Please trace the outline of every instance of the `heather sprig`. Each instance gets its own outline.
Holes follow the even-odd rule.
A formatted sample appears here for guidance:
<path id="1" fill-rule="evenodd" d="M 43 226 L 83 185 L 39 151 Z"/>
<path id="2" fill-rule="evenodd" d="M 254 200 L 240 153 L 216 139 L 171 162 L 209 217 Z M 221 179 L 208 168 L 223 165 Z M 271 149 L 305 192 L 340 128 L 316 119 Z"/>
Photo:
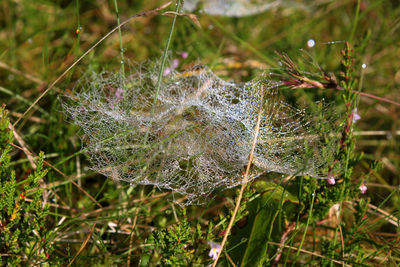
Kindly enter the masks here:
<path id="1" fill-rule="evenodd" d="M 48 206 L 43 205 L 42 198 L 42 192 L 39 181 L 45 177 L 48 171 L 43 168 L 44 153 L 40 153 L 36 163 L 36 168 L 25 180 L 17 182 L 16 172 L 10 166 L 11 159 L 10 154 L 12 147 L 13 135 L 9 128 L 9 122 L 7 111 L 4 106 L 0 108 L 0 140 L 5 141 L 0 143 L 0 244 L 1 264 L 11 265 L 27 263 L 39 264 L 48 260 L 53 250 L 49 239 L 51 234 L 46 225 L 48 214 Z M 29 196 L 31 198 L 28 203 Z"/>

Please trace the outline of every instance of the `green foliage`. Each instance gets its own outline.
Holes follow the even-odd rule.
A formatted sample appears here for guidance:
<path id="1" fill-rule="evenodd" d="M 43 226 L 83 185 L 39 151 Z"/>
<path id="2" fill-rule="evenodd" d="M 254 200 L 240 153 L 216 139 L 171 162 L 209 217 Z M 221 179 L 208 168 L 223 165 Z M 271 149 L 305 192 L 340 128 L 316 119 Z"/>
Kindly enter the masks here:
<path id="1" fill-rule="evenodd" d="M 279 242 L 284 229 L 285 224 L 294 219 L 293 218 L 294 212 L 299 204 L 297 197 L 286 191 L 284 187 L 269 182 L 259 181 L 255 184 L 256 192 L 261 195 L 249 204 L 250 212 L 248 226 L 251 230 L 248 236 L 238 234 L 238 238 L 242 239 L 244 238 L 248 239 L 241 261 L 241 266 L 263 266 L 264 262 L 270 258 L 276 250 L 269 245 L 269 241 Z M 245 233 L 247 229 L 244 229 L 240 232 Z"/>
<path id="2" fill-rule="evenodd" d="M 43 169 L 43 164 L 44 154 L 40 153 L 37 162 L 37 168 L 23 181 L 17 184 L 16 179 L 16 172 L 10 168 L 10 152 L 12 148 L 10 144 L 14 138 L 8 127 L 9 121 L 7 117 L 7 112 L 4 106 L 0 108 L 0 140 L 4 141 L 0 143 L 0 229 L 0 242 L 1 264 L 12 265 L 19 264 L 23 262 L 42 263 L 48 260 L 52 251 L 51 243 L 47 241 L 51 233 L 47 230 L 46 221 L 48 214 L 48 207 L 43 205 L 41 198 L 42 196 L 42 190 L 39 185 L 39 181 L 47 174 L 47 170 Z M 28 202 L 26 198 L 30 196 L 32 199 Z"/>
<path id="3" fill-rule="evenodd" d="M 170 228 L 163 228 L 155 231 L 152 235 L 155 245 L 155 251 L 159 255 L 162 265 L 167 266 L 188 266 L 190 262 L 192 262 L 194 254 L 192 253 L 194 252 L 193 248 L 194 244 L 193 240 L 195 237 L 192 233 L 191 226 L 186 218 L 186 212 L 184 211 L 182 217 L 182 221 Z"/>

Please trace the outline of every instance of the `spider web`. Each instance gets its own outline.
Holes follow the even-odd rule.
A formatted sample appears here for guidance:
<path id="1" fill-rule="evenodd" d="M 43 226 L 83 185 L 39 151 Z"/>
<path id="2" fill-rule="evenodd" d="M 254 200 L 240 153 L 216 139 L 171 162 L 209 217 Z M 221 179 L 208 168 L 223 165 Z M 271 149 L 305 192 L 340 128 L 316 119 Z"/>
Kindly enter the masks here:
<path id="1" fill-rule="evenodd" d="M 158 63 L 135 66 L 125 78 L 121 73 L 93 73 L 81 79 L 73 94 L 64 96 L 62 100 L 63 110 L 73 122 L 81 127 L 83 133 L 82 142 L 92 164 L 92 169 L 115 180 L 122 180 L 133 184 L 154 185 L 161 189 L 167 189 L 186 196 L 186 204 L 196 204 L 204 202 L 213 191 L 226 189 L 242 184 L 242 174 L 247 164 L 255 129 L 259 107 L 263 104 L 263 111 L 260 130 L 254 155 L 254 167 L 249 181 L 266 172 L 277 172 L 295 175 L 308 175 L 320 178 L 326 178 L 326 169 L 332 164 L 337 138 L 331 136 L 329 143 L 319 127 L 331 120 L 324 113 L 325 106 L 321 103 L 316 104 L 322 108 L 317 116 L 308 114 L 305 109 L 296 109 L 280 99 L 277 88 L 279 84 L 263 77 L 244 84 L 225 81 L 219 78 L 207 67 L 199 66 L 182 73 L 174 71 L 163 78 L 156 105 L 152 107 L 158 70 Z M 260 86 L 264 87 L 266 101 L 261 103 Z"/>
<path id="2" fill-rule="evenodd" d="M 273 8 L 281 6 L 289 7 L 302 8 L 304 9 L 306 6 L 298 1 L 282 0 L 184 0 L 184 10 L 188 12 L 192 12 L 198 8 L 199 8 L 206 13 L 212 15 L 222 15 L 226 16 L 237 17 L 248 16 L 260 13 Z"/>

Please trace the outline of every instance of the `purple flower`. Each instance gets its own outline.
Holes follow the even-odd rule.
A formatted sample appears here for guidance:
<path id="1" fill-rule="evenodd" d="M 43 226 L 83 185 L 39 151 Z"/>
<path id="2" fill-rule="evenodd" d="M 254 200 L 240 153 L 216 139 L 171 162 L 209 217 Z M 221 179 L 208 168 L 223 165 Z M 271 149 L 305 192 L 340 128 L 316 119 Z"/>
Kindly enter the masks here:
<path id="1" fill-rule="evenodd" d="M 163 73 L 163 76 L 167 76 L 168 75 L 175 69 L 179 66 L 179 59 L 174 59 L 171 64 L 171 66 L 165 69 Z"/>
<path id="2" fill-rule="evenodd" d="M 172 62 L 171 67 L 172 69 L 176 69 L 179 65 L 179 59 L 174 59 Z"/>
<path id="3" fill-rule="evenodd" d="M 214 259 L 212 260 L 216 260 L 219 252 L 221 248 L 221 245 L 217 243 L 212 241 L 208 241 L 208 245 L 209 244 L 211 248 L 209 253 L 208 256 L 212 258 Z"/>
<path id="4" fill-rule="evenodd" d="M 334 177 L 332 176 L 328 176 L 327 182 L 329 183 L 327 184 L 334 185 L 335 185 L 336 182 Z"/>
<path id="5" fill-rule="evenodd" d="M 170 74 L 172 70 L 171 68 L 166 68 L 163 73 L 163 76 L 166 76 Z"/>
<path id="6" fill-rule="evenodd" d="M 356 107 L 353 111 L 353 121 L 352 122 L 354 123 L 362 118 L 360 116 L 357 112 L 357 108 Z"/>
<path id="7" fill-rule="evenodd" d="M 365 184 L 361 184 L 359 188 L 362 194 L 365 194 L 367 190 L 367 186 Z"/>
<path id="8" fill-rule="evenodd" d="M 120 100 L 124 99 L 123 98 L 123 94 L 124 90 L 122 88 L 118 88 L 115 93 L 115 97 Z"/>
<path id="9" fill-rule="evenodd" d="M 185 59 L 188 57 L 188 53 L 186 51 L 182 51 L 184 52 L 181 52 L 181 56 L 184 60 Z"/>

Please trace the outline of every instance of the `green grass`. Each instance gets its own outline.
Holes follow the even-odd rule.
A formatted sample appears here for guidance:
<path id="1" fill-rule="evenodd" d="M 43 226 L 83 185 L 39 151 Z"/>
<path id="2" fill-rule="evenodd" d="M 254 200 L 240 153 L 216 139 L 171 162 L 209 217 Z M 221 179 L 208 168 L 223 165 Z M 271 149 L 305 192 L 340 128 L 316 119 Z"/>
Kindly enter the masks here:
<path id="1" fill-rule="evenodd" d="M 15 192 L 25 192 L 22 186 L 33 171 L 27 150 L 37 156 L 43 150 L 48 172 L 37 187 L 27 193 L 26 204 L 34 197 L 39 188 L 43 191 L 41 200 L 49 205 L 43 229 L 44 244 L 22 235 L 18 246 L 31 246 L 16 255 L 11 251 L 3 251 L 5 244 L 0 243 L 1 262 L 6 262 L 18 258 L 25 264 L 39 264 L 84 266 L 88 265 L 103 266 L 207 265 L 211 264 L 208 241 L 221 242 L 235 204 L 238 188 L 215 193 L 205 205 L 181 207 L 174 201 L 182 201 L 181 196 L 150 186 L 131 186 L 125 182 L 112 180 L 90 170 L 90 163 L 81 146 L 82 132 L 63 115 L 58 97 L 73 90 L 79 79 L 88 72 L 119 71 L 122 62 L 137 62 L 159 59 L 163 57 L 180 58 L 180 53 L 186 51 L 190 56 L 182 60 L 178 70 L 189 69 L 195 62 L 207 65 L 224 80 L 249 81 L 264 71 L 287 75 L 275 51 L 287 53 L 302 71 L 319 73 L 310 59 L 300 60 L 307 55 L 325 70 L 339 79 L 343 70 L 341 53 L 347 40 L 354 50 L 350 83 L 343 86 L 400 103 L 400 19 L 400 6 L 397 1 L 362 0 L 314 1 L 315 5 L 300 9 L 284 6 L 248 17 L 232 18 L 196 13 L 202 27 L 199 27 L 187 16 L 178 16 L 168 39 L 174 16 L 154 15 L 135 18 L 100 43 L 54 85 L 22 119 L 23 114 L 54 81 L 101 38 L 136 13 L 153 9 L 162 5 L 166 1 L 52 1 L 6 0 L 0 3 L 0 104 L 5 104 L 12 125 L 16 122 L 13 143 L 26 151 L 13 147 L 9 166 L 16 174 Z M 354 150 L 351 137 L 339 156 L 344 163 L 341 177 L 334 186 L 308 176 L 286 179 L 279 174 L 269 173 L 247 187 L 234 225 L 218 264 L 222 266 L 253 266 L 254 262 L 268 266 L 276 263 L 283 266 L 311 265 L 396 266 L 400 264 L 399 236 L 400 128 L 400 107 L 369 97 L 354 95 L 349 91 L 314 88 L 310 89 L 283 89 L 282 94 L 291 105 L 310 104 L 323 98 L 328 102 L 335 102 L 338 121 L 346 121 L 346 116 L 356 103 L 361 118 L 354 126 Z M 0 237 L 11 220 L 10 214 L 0 218 Z M 359 194 L 358 186 L 365 181 L 368 188 L 366 195 Z M 340 204 L 340 220 L 333 213 L 336 202 Z M 309 49 L 306 44 L 309 39 L 315 39 L 316 46 Z M 265 251 L 249 255 L 260 246 L 265 244 Z M 343 133 L 343 126 L 338 126 L 337 133 Z M 176 8 L 172 4 L 167 10 L 172 11 Z M 9 183 L 0 190 L 11 188 Z M 5 175 L 0 181 L 11 179 Z M 129 64 L 122 64 L 126 71 Z M 347 109 L 345 103 L 352 103 Z"/>

